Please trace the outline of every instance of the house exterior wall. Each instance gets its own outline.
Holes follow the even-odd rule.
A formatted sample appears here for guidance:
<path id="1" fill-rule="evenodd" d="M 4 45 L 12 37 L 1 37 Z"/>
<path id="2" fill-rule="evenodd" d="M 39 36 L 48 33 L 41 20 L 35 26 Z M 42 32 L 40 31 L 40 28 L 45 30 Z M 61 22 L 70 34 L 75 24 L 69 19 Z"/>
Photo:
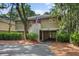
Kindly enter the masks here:
<path id="1" fill-rule="evenodd" d="M 17 31 L 15 29 L 15 25 L 12 25 L 11 27 L 11 31 Z"/>
<path id="2" fill-rule="evenodd" d="M 42 19 L 40 20 L 41 28 L 58 28 L 58 26 L 59 28 L 58 23 L 55 18 L 51 18 L 53 19 Z M 15 24 L 16 28 L 15 26 L 16 31 L 24 31 L 24 27 L 22 22 L 20 21 L 16 21 Z M 28 24 L 27 28 L 31 27 L 35 22 L 35 20 L 30 20 L 27 22 Z"/>
<path id="3" fill-rule="evenodd" d="M 8 31 L 9 29 L 9 24 L 5 22 L 1 22 L 0 20 L 0 31 Z M 11 31 L 15 31 L 15 26 L 16 25 L 12 24 Z"/>
<path id="4" fill-rule="evenodd" d="M 16 31 L 24 31 L 24 26 L 22 22 L 20 21 L 16 21 L 15 24 L 16 28 L 15 26 Z M 34 20 L 26 22 L 28 23 L 28 24 L 27 28 L 31 27 L 35 22 Z"/>
<path id="5" fill-rule="evenodd" d="M 24 27 L 22 22 L 20 21 L 16 21 L 15 24 L 15 30 L 18 31 L 24 31 Z"/>
<path id="6" fill-rule="evenodd" d="M 41 20 L 41 27 L 44 28 L 58 28 L 59 26 L 58 25 L 58 21 L 54 18 L 50 19 L 47 19 Z"/>
<path id="7" fill-rule="evenodd" d="M 59 22 L 55 19 L 57 18 L 48 19 L 50 18 L 46 19 L 48 18 L 44 19 L 40 19 L 41 29 L 44 28 L 59 28 L 58 24 Z M 53 31 L 42 31 L 40 29 L 39 36 L 39 41 L 42 41 L 42 37 L 43 37 L 43 40 L 45 40 L 49 38 L 50 36 L 50 32 L 51 32 L 52 39 L 53 38 L 55 38 L 56 31 L 51 30 Z M 24 31 L 24 27 L 21 21 L 17 21 L 15 22 L 16 30 L 17 31 Z M 27 24 L 28 22 L 28 30 L 35 22 L 35 20 L 28 20 Z M 42 36 L 42 35 L 43 35 L 44 36 Z"/>

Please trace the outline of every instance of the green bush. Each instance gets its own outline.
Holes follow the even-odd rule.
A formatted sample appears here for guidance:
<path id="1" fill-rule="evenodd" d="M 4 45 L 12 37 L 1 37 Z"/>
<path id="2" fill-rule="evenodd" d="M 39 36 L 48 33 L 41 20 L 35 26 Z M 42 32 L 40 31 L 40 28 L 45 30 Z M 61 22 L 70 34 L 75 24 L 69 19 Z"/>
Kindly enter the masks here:
<path id="1" fill-rule="evenodd" d="M 63 31 L 59 31 L 58 33 L 57 31 L 57 40 L 60 42 L 69 42 L 70 36 L 67 32 Z"/>
<path id="2" fill-rule="evenodd" d="M 22 39 L 22 34 L 17 32 L 0 32 L 0 40 L 18 40 Z"/>
<path id="3" fill-rule="evenodd" d="M 27 38 L 31 40 L 35 40 L 39 37 L 38 36 L 36 33 L 32 32 L 27 34 Z"/>
<path id="4" fill-rule="evenodd" d="M 70 37 L 71 40 L 73 44 L 78 45 L 79 45 L 79 33 L 77 32 L 75 32 L 71 34 Z"/>

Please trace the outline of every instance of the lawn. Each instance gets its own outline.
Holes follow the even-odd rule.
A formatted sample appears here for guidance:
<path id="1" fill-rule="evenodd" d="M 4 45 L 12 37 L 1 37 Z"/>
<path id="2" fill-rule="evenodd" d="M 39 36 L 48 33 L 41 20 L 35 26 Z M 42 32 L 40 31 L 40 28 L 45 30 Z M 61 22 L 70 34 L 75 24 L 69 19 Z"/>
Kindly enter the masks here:
<path id="1" fill-rule="evenodd" d="M 49 49 L 58 56 L 79 56 L 79 47 L 77 46 L 72 45 L 74 44 L 66 43 L 62 43 L 56 42 L 58 43 L 55 42 L 53 43 L 49 46 Z"/>

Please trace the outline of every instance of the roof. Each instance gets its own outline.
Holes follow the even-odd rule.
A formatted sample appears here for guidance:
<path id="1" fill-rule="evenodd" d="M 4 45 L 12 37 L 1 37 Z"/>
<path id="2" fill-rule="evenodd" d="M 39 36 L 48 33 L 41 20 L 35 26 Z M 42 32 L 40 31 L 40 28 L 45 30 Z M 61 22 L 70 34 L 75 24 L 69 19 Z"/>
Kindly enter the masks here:
<path id="1" fill-rule="evenodd" d="M 41 31 L 56 31 L 60 28 L 41 28 Z"/>
<path id="2" fill-rule="evenodd" d="M 36 15 L 38 16 L 34 16 L 28 17 L 28 20 L 36 20 L 37 18 L 40 19 L 44 19 L 52 17 L 49 15 Z M 17 20 L 16 21 L 20 20 L 20 18 Z"/>
<path id="3" fill-rule="evenodd" d="M 38 19 L 49 18 L 51 16 L 49 15 L 40 15 L 36 16 L 28 17 L 28 20 L 34 20 L 38 18 Z"/>
<path id="4" fill-rule="evenodd" d="M 58 31 L 60 29 L 58 28 L 41 28 L 40 31 Z M 25 31 L 23 30 L 16 30 L 19 31 Z"/>
<path id="5" fill-rule="evenodd" d="M 5 18 L 0 18 L 0 22 L 3 22 L 9 24 L 10 20 L 9 20 Z M 15 25 L 15 22 L 13 21 L 11 21 L 11 24 Z"/>

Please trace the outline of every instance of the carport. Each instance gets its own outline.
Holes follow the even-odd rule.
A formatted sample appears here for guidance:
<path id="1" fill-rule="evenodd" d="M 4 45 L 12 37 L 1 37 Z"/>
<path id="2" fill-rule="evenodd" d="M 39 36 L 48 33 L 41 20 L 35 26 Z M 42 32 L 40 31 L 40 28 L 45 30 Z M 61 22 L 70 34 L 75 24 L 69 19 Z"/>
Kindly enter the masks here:
<path id="1" fill-rule="evenodd" d="M 56 33 L 58 30 L 58 28 L 44 28 L 40 30 L 40 41 L 50 40 L 54 41 L 55 40 L 56 42 Z"/>

